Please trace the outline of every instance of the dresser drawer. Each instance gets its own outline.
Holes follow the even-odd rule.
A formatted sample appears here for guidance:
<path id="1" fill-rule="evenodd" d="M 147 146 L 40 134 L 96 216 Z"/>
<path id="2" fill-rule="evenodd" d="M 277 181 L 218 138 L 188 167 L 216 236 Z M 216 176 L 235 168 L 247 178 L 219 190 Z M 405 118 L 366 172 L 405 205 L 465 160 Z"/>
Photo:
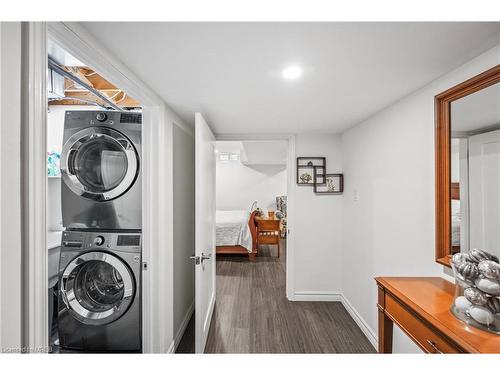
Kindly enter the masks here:
<path id="1" fill-rule="evenodd" d="M 407 334 L 411 338 L 427 353 L 463 353 L 460 349 L 447 340 L 436 331 L 431 328 L 415 315 L 411 313 L 400 303 L 389 294 L 385 294 L 385 310 L 391 317 Z"/>

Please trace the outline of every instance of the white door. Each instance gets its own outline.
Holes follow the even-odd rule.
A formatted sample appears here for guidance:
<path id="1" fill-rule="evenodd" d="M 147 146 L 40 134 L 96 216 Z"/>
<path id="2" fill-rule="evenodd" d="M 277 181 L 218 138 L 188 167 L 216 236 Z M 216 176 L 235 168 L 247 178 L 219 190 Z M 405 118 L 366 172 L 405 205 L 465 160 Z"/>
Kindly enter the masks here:
<path id="1" fill-rule="evenodd" d="M 195 120 L 195 217 L 195 229 L 196 233 L 195 246 L 195 319 L 196 323 L 195 330 L 195 353 L 203 353 L 207 339 L 215 302 L 215 225 L 216 169 L 215 138 L 210 128 L 200 113 L 195 113 Z"/>
<path id="2" fill-rule="evenodd" d="M 470 200 L 469 204 L 470 220 L 470 244 L 471 248 L 480 248 L 497 255 L 500 256 L 500 148 L 500 130 L 472 136 L 469 139 L 469 188 Z"/>

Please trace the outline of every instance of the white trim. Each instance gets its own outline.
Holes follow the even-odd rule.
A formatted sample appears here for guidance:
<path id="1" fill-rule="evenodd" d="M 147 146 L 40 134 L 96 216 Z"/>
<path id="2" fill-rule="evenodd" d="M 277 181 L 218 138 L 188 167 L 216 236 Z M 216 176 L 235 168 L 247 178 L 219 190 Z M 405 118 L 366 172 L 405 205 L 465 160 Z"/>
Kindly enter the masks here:
<path id="1" fill-rule="evenodd" d="M 142 170 L 142 195 L 143 209 L 142 222 L 143 228 L 142 233 L 143 237 L 142 256 L 142 261 L 148 265 L 148 270 L 142 274 L 142 346 L 144 354 L 158 351 L 158 341 L 154 341 L 153 332 L 159 332 L 154 328 L 155 316 L 154 311 L 158 304 L 154 304 L 154 292 L 150 286 L 154 284 L 155 276 L 157 273 L 157 263 L 151 261 L 158 257 L 157 251 L 158 243 L 154 235 L 156 221 L 155 216 L 158 205 L 145 197 L 156 197 L 158 188 L 157 183 L 151 183 L 150 179 L 154 171 L 157 167 L 154 152 L 154 141 L 158 131 L 156 128 L 161 120 L 160 110 L 156 107 L 150 107 L 146 114 L 143 107 L 142 152 L 141 162 Z"/>
<path id="2" fill-rule="evenodd" d="M 178 346 L 181 341 L 183 336 L 190 321 L 194 313 L 194 300 L 193 302 L 189 307 L 176 333 L 174 337 L 174 339 L 169 349 L 169 353 L 173 353 L 177 350 Z"/>
<path id="3" fill-rule="evenodd" d="M 47 188 L 46 165 L 46 118 L 47 108 L 46 85 L 47 59 L 47 34 L 46 23 L 40 22 L 29 22 L 22 25 L 24 57 L 23 84 L 23 101 L 26 106 L 23 110 L 23 135 L 22 139 L 23 165 L 23 240 L 24 244 L 23 279 L 24 310 L 23 337 L 23 345 L 28 351 L 48 349 L 48 302 L 47 298 L 48 282 L 47 270 L 48 252 L 46 242 L 47 222 L 46 213 L 46 192 Z"/>
<path id="4" fill-rule="evenodd" d="M 286 296 L 289 300 L 294 295 L 295 287 L 295 231 L 296 213 L 295 209 L 296 185 L 295 177 L 296 161 L 296 137 L 294 135 L 288 137 L 288 147 L 287 170 L 287 226 L 286 249 Z"/>
<path id="5" fill-rule="evenodd" d="M 174 354 L 175 352 L 175 345 L 174 341 L 172 341 L 167 350 L 167 354 Z"/>
<path id="6" fill-rule="evenodd" d="M 2 144 L 2 134 L 1 129 L 3 128 L 1 112 L 2 110 L 2 90 L 1 86 L 2 80 L 2 34 L 2 25 L 0 25 L 0 148 Z M 7 301 L 3 301 L 2 296 L 2 255 L 2 218 L 0 213 L 0 305 L 1 307 Z M 3 324 L 2 315 L 2 309 L 0 306 L 0 350 L 3 348 L 2 343 L 3 332 L 2 328 Z M 2 204 L 2 177 L 3 173 L 0 173 L 0 212 L 1 213 L 3 209 Z M 0 149 L 0 169 L 2 165 L 2 153 Z"/>
<path id="7" fill-rule="evenodd" d="M 343 299 L 342 293 L 333 291 L 329 292 L 317 291 L 297 291 L 293 294 L 292 301 L 315 301 L 338 302 L 342 302 L 342 297 Z"/>
<path id="8" fill-rule="evenodd" d="M 342 297 L 341 301 L 344 307 L 356 323 L 375 349 L 378 350 L 378 336 L 371 328 L 368 324 L 359 313 L 353 306 L 346 297 L 342 293 Z"/>

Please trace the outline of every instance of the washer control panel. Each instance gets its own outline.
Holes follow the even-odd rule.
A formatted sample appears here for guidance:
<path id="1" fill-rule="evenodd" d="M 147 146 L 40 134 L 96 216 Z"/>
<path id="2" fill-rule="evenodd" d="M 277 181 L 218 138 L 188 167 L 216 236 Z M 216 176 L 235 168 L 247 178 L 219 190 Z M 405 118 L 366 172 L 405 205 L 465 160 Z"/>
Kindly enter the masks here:
<path id="1" fill-rule="evenodd" d="M 136 252 L 141 249 L 141 238 L 142 236 L 140 232 L 97 232 L 91 231 L 87 232 L 75 231 L 64 231 L 62 238 L 62 247 L 70 250 L 77 250 L 79 249 L 87 251 L 94 249 L 110 249 L 124 251 Z"/>

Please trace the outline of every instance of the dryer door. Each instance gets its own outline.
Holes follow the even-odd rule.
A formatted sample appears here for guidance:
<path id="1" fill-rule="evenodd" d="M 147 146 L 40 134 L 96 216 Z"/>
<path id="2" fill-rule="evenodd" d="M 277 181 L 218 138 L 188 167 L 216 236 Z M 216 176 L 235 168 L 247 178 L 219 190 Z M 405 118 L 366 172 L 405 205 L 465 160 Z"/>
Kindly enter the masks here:
<path id="1" fill-rule="evenodd" d="M 61 158 L 61 173 L 66 184 L 75 194 L 97 201 L 108 201 L 116 198 L 125 193 L 134 184 L 139 168 L 139 161 L 137 153 L 131 141 L 123 134 L 113 129 L 104 127 L 89 127 L 78 132 L 68 139 L 63 148 Z"/>
<path id="2" fill-rule="evenodd" d="M 82 254 L 71 261 L 63 271 L 60 290 L 64 303 L 74 318 L 86 324 L 99 325 L 107 324 L 120 318 L 127 310 L 134 298 L 136 286 L 132 272 L 124 262 L 112 254 L 94 251 Z"/>

